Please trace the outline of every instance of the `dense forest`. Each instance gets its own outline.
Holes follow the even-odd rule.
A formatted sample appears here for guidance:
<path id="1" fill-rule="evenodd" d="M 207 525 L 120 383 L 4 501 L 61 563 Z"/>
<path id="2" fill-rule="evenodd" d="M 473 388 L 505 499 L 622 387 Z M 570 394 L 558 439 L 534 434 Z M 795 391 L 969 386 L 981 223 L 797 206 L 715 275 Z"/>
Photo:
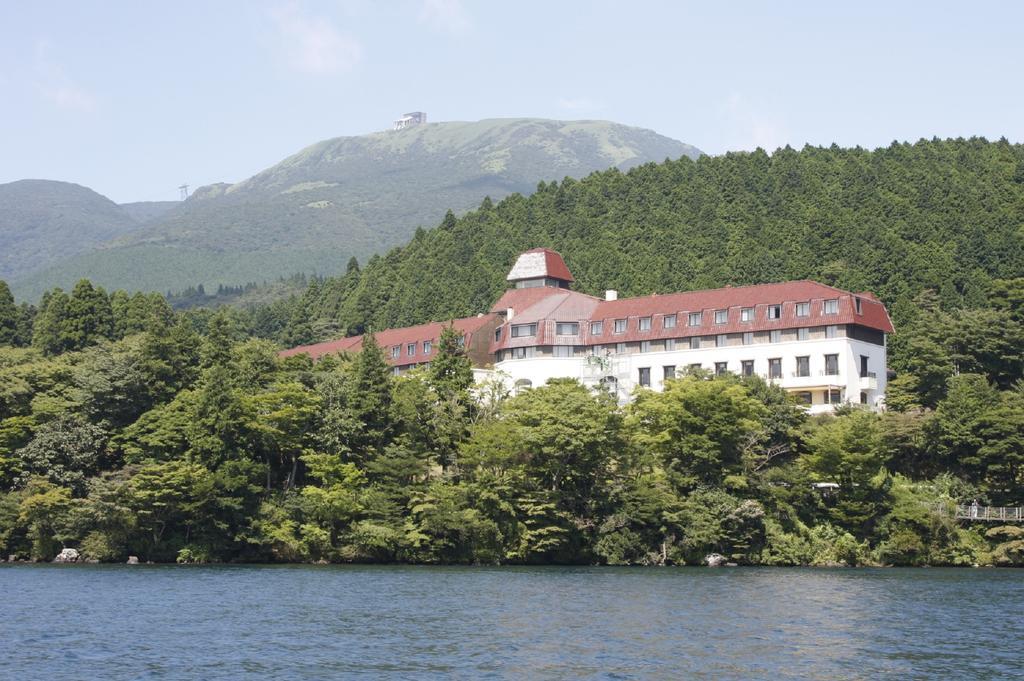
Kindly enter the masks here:
<path id="1" fill-rule="evenodd" d="M 1024 565 L 1024 526 L 958 523 L 948 514 L 951 502 L 1024 505 L 1024 150 L 1004 142 L 957 140 L 898 145 L 874 151 L 812 148 L 674 161 L 539 187 L 529 199 L 515 196 L 417 234 L 410 244 L 328 280 L 312 280 L 303 295 L 253 307 L 175 311 L 163 296 L 104 291 L 83 280 L 70 292 L 51 290 L 37 305 L 19 304 L 0 286 L 0 555 L 49 561 L 65 546 L 93 560 L 214 561 L 384 561 L 490 563 L 697 564 L 713 552 L 737 563 L 780 565 Z M 759 379 L 693 373 L 668 382 L 665 392 L 640 391 L 626 408 L 572 381 L 560 381 L 511 397 L 495 385 L 475 386 L 455 334 L 447 333 L 431 366 L 395 378 L 372 339 L 361 354 L 320 360 L 277 357 L 283 344 L 484 310 L 504 287 L 504 275 L 517 252 L 539 244 L 561 249 L 584 291 L 615 288 L 626 294 L 806 277 L 881 295 L 894 315 L 887 413 L 844 407 L 835 415 L 810 417 L 781 390 Z M 818 491 L 820 481 L 839 484 L 835 491 Z"/>

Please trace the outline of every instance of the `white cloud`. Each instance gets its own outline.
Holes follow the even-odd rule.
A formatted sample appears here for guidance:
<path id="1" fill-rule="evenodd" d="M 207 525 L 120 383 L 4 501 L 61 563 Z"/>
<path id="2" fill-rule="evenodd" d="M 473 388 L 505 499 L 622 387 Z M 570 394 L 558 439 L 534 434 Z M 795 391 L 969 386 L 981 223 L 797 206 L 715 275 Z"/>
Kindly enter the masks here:
<path id="1" fill-rule="evenodd" d="M 770 153 L 788 142 L 790 138 L 789 132 L 784 124 L 774 116 L 764 113 L 759 107 L 753 106 L 738 92 L 733 92 L 728 98 L 723 108 L 731 121 L 735 134 L 731 148 L 750 150 L 760 147 Z"/>
<path id="2" fill-rule="evenodd" d="M 464 34 L 472 30 L 472 24 L 460 0 L 422 0 L 419 16 L 419 21 L 430 26 L 435 29 L 458 35 Z"/>
<path id="3" fill-rule="evenodd" d="M 306 16 L 294 3 L 274 9 L 270 14 L 277 27 L 288 64 L 298 71 L 315 75 L 328 75 L 349 71 L 362 60 L 362 46 L 356 39 L 341 32 L 328 19 Z"/>
<path id="4" fill-rule="evenodd" d="M 74 82 L 65 68 L 52 57 L 52 44 L 46 40 L 39 40 L 36 45 L 34 64 L 34 86 L 42 97 L 60 109 L 85 113 L 95 113 L 99 107 L 98 99 L 93 93 Z"/>

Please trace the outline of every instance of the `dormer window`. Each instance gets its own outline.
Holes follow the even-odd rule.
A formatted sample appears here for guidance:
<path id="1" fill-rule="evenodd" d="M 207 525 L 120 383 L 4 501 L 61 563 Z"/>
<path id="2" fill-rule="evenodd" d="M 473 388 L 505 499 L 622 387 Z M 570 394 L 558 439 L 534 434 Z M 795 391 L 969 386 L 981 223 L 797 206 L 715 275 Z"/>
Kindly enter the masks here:
<path id="1" fill-rule="evenodd" d="M 401 346 L 395 345 L 397 346 L 392 346 L 391 351 L 391 358 L 395 359 L 399 358 L 401 353 Z"/>
<path id="2" fill-rule="evenodd" d="M 855 311 L 858 315 L 862 314 L 862 300 L 859 296 L 854 298 L 855 307 Z"/>
<path id="3" fill-rule="evenodd" d="M 691 312 L 688 316 L 688 325 L 692 327 L 700 326 L 702 319 L 702 312 Z"/>
<path id="4" fill-rule="evenodd" d="M 571 336 L 577 336 L 579 333 L 579 324 L 576 322 L 556 322 L 556 335 Z"/>
<path id="5" fill-rule="evenodd" d="M 614 322 L 614 332 L 617 334 L 625 333 L 627 324 L 627 319 L 616 319 Z"/>
<path id="6" fill-rule="evenodd" d="M 598 321 L 590 323 L 590 336 L 599 336 L 603 334 L 603 321 Z"/>
<path id="7" fill-rule="evenodd" d="M 720 310 L 715 310 L 715 324 L 723 324 L 727 323 L 728 319 L 728 309 L 724 309 Z"/>
<path id="8" fill-rule="evenodd" d="M 502 331 L 500 327 L 495 329 L 494 336 L 494 341 L 498 343 L 501 339 L 501 333 Z"/>
<path id="9" fill-rule="evenodd" d="M 810 306 L 810 302 L 799 302 L 795 304 L 795 316 L 800 317 L 805 317 L 809 316 Z"/>
<path id="10" fill-rule="evenodd" d="M 665 315 L 663 318 L 663 328 L 668 329 L 676 327 L 677 318 L 675 314 Z"/>
<path id="11" fill-rule="evenodd" d="M 413 357 L 416 353 L 416 349 L 417 343 L 407 343 L 406 353 L 408 357 Z"/>
<path id="12" fill-rule="evenodd" d="M 769 305 L 767 308 L 767 318 L 770 320 L 776 320 L 781 318 L 782 306 L 778 304 L 774 305 Z"/>
<path id="13" fill-rule="evenodd" d="M 649 331 L 651 328 L 652 317 L 641 317 L 638 321 L 638 329 L 641 331 Z"/>
<path id="14" fill-rule="evenodd" d="M 740 322 L 752 322 L 754 319 L 754 308 L 752 307 L 741 308 L 741 313 Z"/>
<path id="15" fill-rule="evenodd" d="M 823 313 L 826 315 L 833 315 L 838 314 L 838 299 L 828 299 L 823 301 Z"/>
<path id="16" fill-rule="evenodd" d="M 432 341 L 428 340 L 423 342 L 423 355 L 430 355 L 432 351 Z"/>
<path id="17" fill-rule="evenodd" d="M 537 323 L 531 323 L 529 324 L 522 324 L 512 325 L 511 330 L 511 337 L 515 338 L 522 337 L 529 337 L 536 336 L 537 328 Z"/>

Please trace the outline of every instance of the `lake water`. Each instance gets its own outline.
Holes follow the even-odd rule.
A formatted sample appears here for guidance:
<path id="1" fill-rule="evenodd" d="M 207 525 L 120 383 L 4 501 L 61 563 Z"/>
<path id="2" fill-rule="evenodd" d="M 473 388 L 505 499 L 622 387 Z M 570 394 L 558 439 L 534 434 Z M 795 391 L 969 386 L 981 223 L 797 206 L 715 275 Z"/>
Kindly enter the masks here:
<path id="1" fill-rule="evenodd" d="M 0 677 L 7 679 L 63 678 L 76 679 L 317 679 L 326 678 L 673 679 L 695 677 L 722 679 L 917 679 L 1024 678 L 1024 571 L 951 569 L 894 570 L 762 569 L 464 568 L 364 566 L 74 566 L 0 565 Z"/>

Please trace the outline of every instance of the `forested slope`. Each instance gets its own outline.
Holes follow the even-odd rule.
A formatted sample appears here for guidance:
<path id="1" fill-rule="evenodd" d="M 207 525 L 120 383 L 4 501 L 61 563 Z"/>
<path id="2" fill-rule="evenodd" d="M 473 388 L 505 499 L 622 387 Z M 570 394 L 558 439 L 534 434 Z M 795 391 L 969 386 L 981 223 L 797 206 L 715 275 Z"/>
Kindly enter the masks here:
<path id="1" fill-rule="evenodd" d="M 888 303 L 897 325 L 914 315 L 913 299 L 924 290 L 934 290 L 945 307 L 984 306 L 991 280 L 1024 274 L 1024 147 L 974 138 L 898 144 L 876 150 L 806 147 L 799 151 L 786 148 L 769 155 L 761 151 L 647 164 L 624 173 L 614 170 L 541 186 L 529 197 L 514 195 L 494 205 L 488 200 L 477 210 L 457 219 L 449 215 L 436 230 L 419 231 L 408 245 L 369 261 L 358 276 L 339 277 L 312 287 L 296 319 L 313 320 L 322 334 L 394 326 L 475 313 L 487 309 L 505 287 L 504 277 L 517 252 L 540 245 L 561 251 L 583 291 L 596 294 L 607 288 L 634 295 L 811 277 L 850 290 L 871 290 Z"/>

